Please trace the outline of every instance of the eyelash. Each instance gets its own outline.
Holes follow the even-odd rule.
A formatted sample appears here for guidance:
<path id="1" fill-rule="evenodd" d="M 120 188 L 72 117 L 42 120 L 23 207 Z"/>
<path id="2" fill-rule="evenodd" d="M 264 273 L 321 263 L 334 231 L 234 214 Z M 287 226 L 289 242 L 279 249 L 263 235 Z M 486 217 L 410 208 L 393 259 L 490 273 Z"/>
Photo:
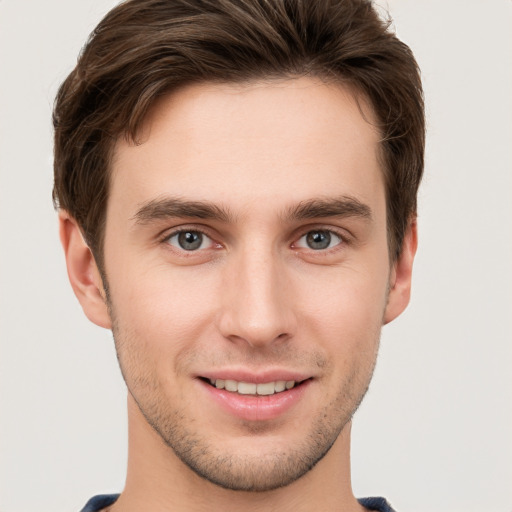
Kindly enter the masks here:
<path id="1" fill-rule="evenodd" d="M 217 245 L 218 247 L 222 246 L 214 240 L 212 236 L 208 234 L 205 230 L 195 227 L 182 227 L 174 230 L 170 233 L 165 234 L 161 239 L 162 243 L 172 246 L 170 242 L 171 239 L 183 233 L 196 233 L 201 235 L 209 239 L 211 243 Z M 172 247 L 175 249 L 183 253 L 191 255 L 198 252 L 198 250 L 191 250 L 187 251 L 186 249 L 176 247 Z"/>
<path id="2" fill-rule="evenodd" d="M 329 236 L 328 242 L 330 246 L 333 236 L 337 238 L 338 242 L 332 247 L 320 248 L 315 249 L 311 247 L 305 247 L 306 250 L 309 250 L 319 255 L 329 253 L 333 251 L 338 250 L 340 245 L 346 245 L 348 242 L 348 237 L 336 230 L 329 228 L 318 227 L 316 228 L 311 228 L 304 232 L 292 245 L 292 247 L 298 247 L 298 243 L 304 238 L 311 234 L 317 234 L 321 233 L 330 235 Z"/>
<path id="3" fill-rule="evenodd" d="M 294 242 L 289 246 L 293 249 L 304 249 L 315 255 L 319 256 L 331 253 L 341 249 L 341 246 L 346 246 L 350 244 L 350 236 L 344 232 L 343 233 L 336 229 L 323 227 L 308 226 L 307 229 L 302 229 L 299 236 L 294 236 Z M 221 248 L 222 244 L 218 243 L 204 228 L 194 227 L 181 227 L 160 237 L 159 242 L 170 246 L 184 256 L 190 257 L 197 254 L 202 251 L 214 248 Z M 188 250 L 174 246 L 169 241 L 182 233 L 197 233 L 209 239 L 213 247 L 192 250 Z M 314 233 L 329 233 L 340 240 L 332 247 L 328 247 L 324 249 L 318 249 L 298 247 L 297 245 L 300 240 L 308 235 Z"/>

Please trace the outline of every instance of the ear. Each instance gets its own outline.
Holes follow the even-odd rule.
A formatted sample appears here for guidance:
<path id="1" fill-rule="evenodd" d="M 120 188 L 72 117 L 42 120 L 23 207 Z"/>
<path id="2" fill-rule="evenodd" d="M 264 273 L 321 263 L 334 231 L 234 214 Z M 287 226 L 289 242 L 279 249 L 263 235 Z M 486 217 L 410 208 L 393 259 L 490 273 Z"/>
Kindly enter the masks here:
<path id="1" fill-rule="evenodd" d="M 388 300 L 384 315 L 383 324 L 389 323 L 401 314 L 408 305 L 410 298 L 412 273 L 413 263 L 417 247 L 417 224 L 414 218 L 410 223 L 408 228 L 405 234 L 400 255 L 394 263 L 390 274 L 390 278 Z"/>
<path id="2" fill-rule="evenodd" d="M 60 210 L 59 215 L 59 230 L 61 242 L 64 250 L 68 275 L 72 287 L 88 319 L 99 326 L 110 329 L 111 323 L 101 276 L 92 253 L 85 241 L 77 222 L 64 210 Z"/>

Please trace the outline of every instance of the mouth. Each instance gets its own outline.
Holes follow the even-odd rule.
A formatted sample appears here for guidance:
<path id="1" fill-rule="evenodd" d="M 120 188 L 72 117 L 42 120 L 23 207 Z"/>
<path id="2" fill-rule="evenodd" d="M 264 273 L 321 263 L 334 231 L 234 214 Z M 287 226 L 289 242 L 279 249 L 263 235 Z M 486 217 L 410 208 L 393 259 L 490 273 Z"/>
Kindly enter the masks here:
<path id="1" fill-rule="evenodd" d="M 241 395 L 266 396 L 277 394 L 290 390 L 300 385 L 309 378 L 302 381 L 286 380 L 281 380 L 258 383 L 230 380 L 232 379 L 211 379 L 201 378 L 206 382 L 217 389 L 224 390 Z"/>
<path id="2" fill-rule="evenodd" d="M 231 416 L 246 421 L 259 421 L 272 420 L 282 416 L 292 409 L 296 410 L 312 393 L 307 389 L 312 389 L 313 376 L 285 370 L 270 370 L 258 374 L 241 370 L 224 370 L 209 374 L 205 374 L 197 376 L 202 388 L 209 399 L 207 403 L 214 403 Z"/>

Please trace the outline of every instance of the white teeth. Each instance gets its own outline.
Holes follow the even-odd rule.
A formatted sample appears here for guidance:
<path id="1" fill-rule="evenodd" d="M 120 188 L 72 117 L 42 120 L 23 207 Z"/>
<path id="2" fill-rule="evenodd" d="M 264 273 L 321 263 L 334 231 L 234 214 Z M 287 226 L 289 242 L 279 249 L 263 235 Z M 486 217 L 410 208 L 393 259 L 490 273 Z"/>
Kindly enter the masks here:
<path id="1" fill-rule="evenodd" d="M 257 392 L 257 386 L 255 383 L 251 383 L 239 382 L 238 384 L 238 388 L 237 390 L 239 394 L 256 394 Z"/>
<path id="2" fill-rule="evenodd" d="M 295 385 L 295 381 L 279 381 L 255 384 L 255 383 L 239 382 L 227 379 L 210 379 L 210 383 L 218 389 L 225 389 L 231 392 L 237 392 L 244 395 L 270 395 L 292 389 Z"/>
<path id="3" fill-rule="evenodd" d="M 277 381 L 275 384 L 275 392 L 280 392 L 285 390 L 286 388 L 286 382 L 284 381 Z"/>
<path id="4" fill-rule="evenodd" d="M 270 395 L 274 394 L 275 390 L 275 385 L 274 381 L 269 383 L 263 383 L 257 384 L 257 394 L 260 395 Z"/>
<path id="5" fill-rule="evenodd" d="M 225 389 L 232 392 L 236 392 L 238 389 L 238 384 L 236 381 L 232 380 L 225 380 Z"/>

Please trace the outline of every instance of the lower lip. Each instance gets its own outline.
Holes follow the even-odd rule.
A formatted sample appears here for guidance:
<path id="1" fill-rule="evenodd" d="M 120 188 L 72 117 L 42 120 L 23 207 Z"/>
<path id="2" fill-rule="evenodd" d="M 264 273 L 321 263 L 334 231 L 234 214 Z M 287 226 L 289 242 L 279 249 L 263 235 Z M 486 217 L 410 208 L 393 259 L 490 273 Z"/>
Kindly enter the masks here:
<path id="1" fill-rule="evenodd" d="M 265 421 L 277 418 L 283 414 L 299 402 L 301 398 L 310 384 L 311 380 L 304 381 L 299 385 L 289 390 L 271 395 L 258 396 L 252 395 L 242 395 L 235 392 L 230 392 L 223 389 L 218 389 L 207 383 L 200 380 L 200 382 L 213 400 L 214 400 L 227 412 L 241 419 L 249 421 Z"/>

